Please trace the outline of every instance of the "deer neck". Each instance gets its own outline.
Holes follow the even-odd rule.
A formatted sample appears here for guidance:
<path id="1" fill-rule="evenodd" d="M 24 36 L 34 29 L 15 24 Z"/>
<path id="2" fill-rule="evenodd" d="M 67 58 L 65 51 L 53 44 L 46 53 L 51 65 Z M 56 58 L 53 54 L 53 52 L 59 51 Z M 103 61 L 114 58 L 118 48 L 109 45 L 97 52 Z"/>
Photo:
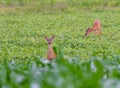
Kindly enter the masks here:
<path id="1" fill-rule="evenodd" d="M 48 49 L 52 49 L 52 44 L 49 44 L 48 47 Z"/>
<path id="2" fill-rule="evenodd" d="M 56 56 L 53 49 L 52 48 L 52 44 L 49 44 L 48 47 L 47 57 L 50 61 L 51 60 L 56 58 Z"/>
<path id="3" fill-rule="evenodd" d="M 88 30 L 91 32 L 95 29 L 93 27 Z"/>

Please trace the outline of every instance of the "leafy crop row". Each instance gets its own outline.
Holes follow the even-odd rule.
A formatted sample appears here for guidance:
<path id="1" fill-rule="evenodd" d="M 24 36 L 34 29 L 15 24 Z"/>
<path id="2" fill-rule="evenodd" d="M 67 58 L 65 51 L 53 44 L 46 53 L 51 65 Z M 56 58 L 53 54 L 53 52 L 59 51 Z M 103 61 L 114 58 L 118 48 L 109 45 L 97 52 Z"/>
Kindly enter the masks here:
<path id="1" fill-rule="evenodd" d="M 4 60 L 0 63 L 2 63 L 0 66 L 0 87 L 3 88 L 119 88 L 120 86 L 119 84 L 120 80 L 119 81 L 120 77 L 120 56 L 115 56 L 117 57 L 112 59 L 114 60 L 105 59 L 107 60 L 101 60 L 101 59 L 97 57 L 93 57 L 88 61 L 82 62 L 78 59 L 76 58 L 68 60 L 66 60 L 60 55 L 56 60 L 50 61 L 43 59 L 39 57 L 33 57 L 33 61 L 31 62 L 26 60 L 26 62 L 24 61 L 13 61 L 15 60 L 9 61 Z"/>

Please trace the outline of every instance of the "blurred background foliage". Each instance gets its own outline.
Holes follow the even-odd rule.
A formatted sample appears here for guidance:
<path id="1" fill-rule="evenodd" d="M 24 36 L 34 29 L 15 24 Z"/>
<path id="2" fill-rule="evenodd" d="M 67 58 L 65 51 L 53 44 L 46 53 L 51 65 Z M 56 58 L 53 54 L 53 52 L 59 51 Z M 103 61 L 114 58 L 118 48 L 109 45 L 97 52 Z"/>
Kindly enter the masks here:
<path id="1" fill-rule="evenodd" d="M 82 10 L 89 11 L 94 10 L 92 11 L 101 10 L 99 11 L 104 10 L 115 10 L 119 11 L 120 3 L 120 1 L 118 0 L 0 0 L 0 7 L 4 9 L 8 9 L 7 8 L 17 11 L 15 10 L 19 10 L 25 12 L 25 11 L 28 12 L 37 12 L 46 13 L 61 12 L 61 11 L 64 12 L 78 11 Z"/>

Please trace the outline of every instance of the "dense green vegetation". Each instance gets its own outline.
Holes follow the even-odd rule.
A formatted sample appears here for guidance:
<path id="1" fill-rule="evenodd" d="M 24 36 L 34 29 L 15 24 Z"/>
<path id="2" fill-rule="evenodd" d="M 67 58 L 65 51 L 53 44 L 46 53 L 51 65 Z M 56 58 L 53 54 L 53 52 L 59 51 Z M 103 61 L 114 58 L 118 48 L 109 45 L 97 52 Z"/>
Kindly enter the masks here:
<path id="1" fill-rule="evenodd" d="M 94 57 L 89 61 L 81 62 L 79 62 L 79 59 L 75 59 L 77 58 L 67 60 L 67 61 L 60 55 L 57 59 L 50 62 L 46 60 L 39 57 L 33 57 L 32 60 L 30 59 L 25 62 L 24 60 L 16 61 L 16 63 L 13 59 L 11 62 L 4 60 L 0 66 L 0 87 L 3 88 L 5 87 L 10 88 L 76 88 L 99 88 L 119 88 L 120 76 L 120 65 L 119 67 L 120 61 L 120 56 L 114 58 L 114 60 L 107 59 L 105 60 L 101 60 L 100 58 Z"/>
<path id="2" fill-rule="evenodd" d="M 75 0 L 0 0 L 0 88 L 119 88 L 120 76 L 120 65 L 119 67 L 120 59 L 120 18 L 120 0 L 114 0 L 111 1 L 107 0 L 79 0 L 81 1 Z M 53 42 L 54 49 L 56 50 L 57 55 L 57 59 L 50 62 L 46 60 L 47 47 L 47 43 L 44 38 L 44 36 L 52 37 L 50 36 L 55 35 L 55 39 Z M 91 35 L 87 37 L 84 37 L 85 31 L 87 28 L 92 26 L 93 22 L 96 18 L 100 19 L 102 24 L 102 36 L 94 36 L 91 32 Z"/>

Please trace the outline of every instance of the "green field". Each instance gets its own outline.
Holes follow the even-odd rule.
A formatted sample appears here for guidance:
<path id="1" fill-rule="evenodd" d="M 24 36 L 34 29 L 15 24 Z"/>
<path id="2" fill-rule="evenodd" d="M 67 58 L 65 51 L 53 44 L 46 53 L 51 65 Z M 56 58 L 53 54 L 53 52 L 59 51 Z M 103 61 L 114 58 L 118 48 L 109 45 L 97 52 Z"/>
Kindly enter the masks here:
<path id="1" fill-rule="evenodd" d="M 120 25 L 120 0 L 110 0 L 112 1 L 104 0 L 60 0 L 34 0 L 1 0 L 0 3 L 0 88 L 119 88 L 120 76 Z M 50 62 L 46 60 L 47 47 L 47 43 L 44 38 L 44 36 L 51 37 L 53 34 L 55 37 L 53 44 L 54 48 L 57 54 L 57 59 Z M 102 36 L 95 36 L 92 32 L 88 37 L 84 37 L 86 29 L 92 26 L 95 19 L 100 19 L 102 26 Z"/>

